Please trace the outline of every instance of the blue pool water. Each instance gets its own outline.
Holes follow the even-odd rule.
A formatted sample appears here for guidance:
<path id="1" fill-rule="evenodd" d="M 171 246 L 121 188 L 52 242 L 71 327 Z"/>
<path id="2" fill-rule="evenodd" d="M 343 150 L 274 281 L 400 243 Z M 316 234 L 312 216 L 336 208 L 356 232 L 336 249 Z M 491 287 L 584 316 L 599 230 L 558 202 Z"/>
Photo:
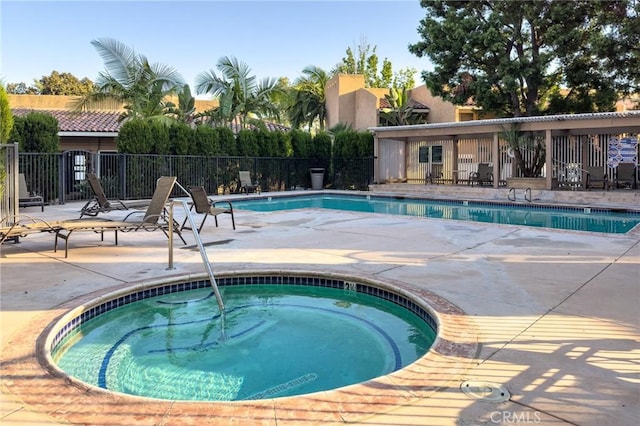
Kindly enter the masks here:
<path id="1" fill-rule="evenodd" d="M 502 224 L 506 224 L 603 233 L 626 233 L 640 223 L 640 211 L 615 211 L 606 209 L 561 207 L 529 206 L 465 201 L 431 200 L 375 196 L 343 195 L 334 194 L 328 195 L 277 196 L 246 200 L 234 201 L 234 208 L 255 211 L 272 211 L 315 208 L 414 216 Z"/>
<path id="2" fill-rule="evenodd" d="M 97 308 L 100 314 L 87 320 L 63 338 L 52 352 L 54 361 L 68 374 L 88 384 L 126 394 L 169 400 L 214 401 L 252 400 L 296 395 L 332 389 L 365 381 L 403 368 L 424 355 L 435 340 L 435 331 L 424 319 L 395 302 L 350 289 L 348 283 L 321 282 L 325 285 L 347 286 L 343 288 L 315 287 L 322 283 L 317 279 L 309 285 L 223 285 L 221 289 L 226 306 L 225 319 L 217 312 L 210 287 L 178 291 L 174 288 L 133 296 Z M 108 306 L 124 303 L 103 313 Z"/>

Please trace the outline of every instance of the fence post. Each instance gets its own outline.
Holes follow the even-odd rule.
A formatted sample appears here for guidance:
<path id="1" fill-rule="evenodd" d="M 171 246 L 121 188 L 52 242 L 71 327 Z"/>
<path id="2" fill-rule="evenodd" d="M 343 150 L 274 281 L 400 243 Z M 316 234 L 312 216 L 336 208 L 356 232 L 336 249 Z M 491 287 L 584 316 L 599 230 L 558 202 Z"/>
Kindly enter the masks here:
<path id="1" fill-rule="evenodd" d="M 118 176 L 117 176 L 119 184 L 119 198 L 124 200 L 128 199 L 126 187 L 126 178 L 125 180 L 126 172 L 126 154 L 119 153 L 117 158 L 118 160 Z"/>
<path id="2" fill-rule="evenodd" d="M 66 173 L 66 162 L 64 157 L 66 153 L 60 153 L 58 156 L 58 169 L 59 173 L 58 180 L 59 183 L 58 188 L 58 196 L 59 204 L 65 204 L 65 199 L 66 177 L 65 179 Z"/>

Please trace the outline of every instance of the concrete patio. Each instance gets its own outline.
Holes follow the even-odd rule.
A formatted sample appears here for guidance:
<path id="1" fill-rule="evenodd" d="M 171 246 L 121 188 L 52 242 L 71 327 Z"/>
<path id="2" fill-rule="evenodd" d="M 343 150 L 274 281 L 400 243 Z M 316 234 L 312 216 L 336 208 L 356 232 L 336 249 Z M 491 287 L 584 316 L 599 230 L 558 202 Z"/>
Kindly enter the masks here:
<path id="1" fill-rule="evenodd" d="M 292 407 L 285 418 L 275 409 L 259 418 L 249 411 L 231 413 L 217 406 L 200 405 L 198 417 L 172 417 L 172 404 L 165 405 L 162 413 L 149 413 L 147 404 L 138 406 L 118 397 L 108 406 L 79 406 L 84 396 L 61 379 L 51 377 L 35 358 L 36 342 L 46 325 L 73 305 L 117 287 L 151 278 L 205 272 L 192 235 L 187 234 L 187 247 L 177 241 L 174 250 L 174 269 L 168 269 L 167 239 L 160 233 L 136 232 L 119 235 L 119 245 L 114 247 L 112 235 L 105 235 L 105 242 L 91 232 L 73 234 L 67 260 L 62 249 L 54 254 L 51 234 L 30 235 L 17 244 L 2 244 L 0 260 L 1 300 L 1 396 L 0 421 L 3 425 L 92 424 L 140 424 L 270 424 L 470 425 L 523 423 L 597 425 L 637 425 L 640 408 L 640 228 L 625 235 L 597 234 L 445 220 L 309 209 L 296 211 L 265 213 L 236 210 L 236 231 L 224 214 L 217 229 L 210 218 L 201 235 L 214 271 L 305 270 L 395 280 L 417 290 L 429 290 L 462 309 L 477 332 L 478 355 L 466 361 L 467 368 L 428 397 L 415 396 L 394 407 L 371 405 L 370 410 L 352 418 L 338 412 L 327 413 L 325 421 L 309 415 L 322 407 Z M 512 395 L 507 402 L 493 402 L 465 395 L 459 387 L 467 380 L 500 384 Z M 34 207 L 23 212 L 47 219 L 76 218 L 82 202 L 46 207 L 44 214 Z M 71 389 L 65 394 L 49 395 L 45 389 L 53 382 Z M 25 382 L 42 396 L 36 403 L 24 396 Z M 22 364 L 31 369 L 16 374 Z"/>

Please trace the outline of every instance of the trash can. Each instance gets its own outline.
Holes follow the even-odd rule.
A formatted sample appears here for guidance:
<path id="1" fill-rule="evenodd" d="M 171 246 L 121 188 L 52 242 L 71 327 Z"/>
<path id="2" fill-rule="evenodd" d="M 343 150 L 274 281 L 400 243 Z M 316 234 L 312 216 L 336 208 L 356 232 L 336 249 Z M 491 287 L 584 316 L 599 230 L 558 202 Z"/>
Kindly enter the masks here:
<path id="1" fill-rule="evenodd" d="M 311 182 L 313 191 L 314 190 L 319 190 L 323 189 L 323 185 L 325 169 L 323 168 L 310 168 Z"/>

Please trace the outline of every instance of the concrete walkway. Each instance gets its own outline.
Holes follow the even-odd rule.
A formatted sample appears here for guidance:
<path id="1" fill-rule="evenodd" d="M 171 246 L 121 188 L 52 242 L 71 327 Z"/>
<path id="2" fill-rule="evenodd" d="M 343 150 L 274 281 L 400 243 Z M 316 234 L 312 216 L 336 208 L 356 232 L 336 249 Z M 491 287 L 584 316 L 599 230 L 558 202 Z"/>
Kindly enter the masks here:
<path id="1" fill-rule="evenodd" d="M 413 288 L 430 290 L 463 310 L 478 331 L 479 350 L 475 359 L 469 359 L 468 368 L 441 390 L 427 397 L 409 399 L 401 406 L 380 409 L 373 405 L 355 421 L 336 414 L 337 422 L 378 425 L 462 425 L 526 423 L 596 425 L 637 425 L 640 414 L 640 228 L 625 235 L 604 235 L 456 221 L 321 210 L 304 210 L 272 213 L 236 211 L 237 230 L 233 231 L 227 216 L 220 217 L 220 228 L 207 224 L 202 234 L 214 271 L 299 269 L 396 280 Z M 107 234 L 103 243 L 94 233 L 76 233 L 71 240 L 70 258 L 64 259 L 64 250 L 54 253 L 52 235 L 31 235 L 18 244 L 3 244 L 0 257 L 2 366 L 0 423 L 4 425 L 66 424 L 75 401 L 62 398 L 28 405 L 11 390 L 23 378 L 7 374 L 11 365 L 32 360 L 36 340 L 42 332 L 42 318 L 61 314 L 75 300 L 132 282 L 157 277 L 204 272 L 203 264 L 189 234 L 186 247 L 177 242 L 174 251 L 175 270 L 167 270 L 167 240 L 160 232 L 120 234 L 118 247 Z M 494 402 L 468 396 L 459 387 L 468 380 L 502 385 L 512 396 L 507 402 Z M 24 212 L 48 219 L 77 217 L 82 202 L 47 207 L 42 215 L 35 207 Z M 275 417 L 262 421 L 263 425 L 306 424 L 304 411 L 317 407 L 296 407 L 301 411 L 287 419 Z M 120 411 L 117 406 L 88 408 L 83 424 L 109 424 L 95 412 Z M 215 424 L 221 413 L 204 407 L 204 418 L 184 419 L 183 424 Z M 142 409 L 122 418 L 146 425 L 146 413 Z M 227 419 L 228 423 L 251 424 L 251 412 Z M 15 359 L 17 347 L 28 342 L 24 359 Z M 34 391 L 49 378 L 44 374 L 33 378 Z M 174 424 L 164 420 L 152 424 Z"/>

